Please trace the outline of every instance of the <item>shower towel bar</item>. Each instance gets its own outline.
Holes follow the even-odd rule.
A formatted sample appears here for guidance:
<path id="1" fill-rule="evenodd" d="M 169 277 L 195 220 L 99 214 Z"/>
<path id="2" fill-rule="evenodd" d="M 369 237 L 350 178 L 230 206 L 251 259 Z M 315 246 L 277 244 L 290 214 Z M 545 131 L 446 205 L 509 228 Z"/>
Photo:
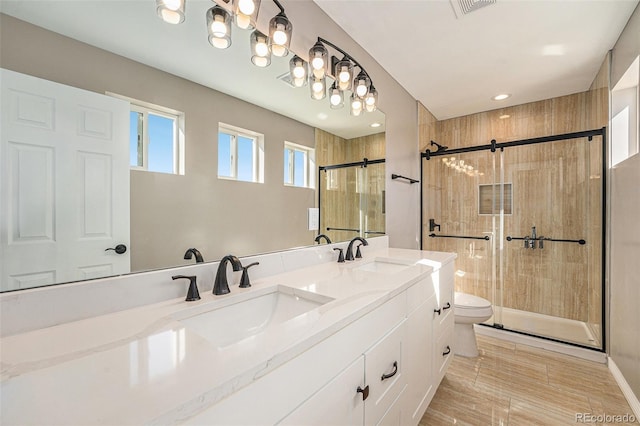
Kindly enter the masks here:
<path id="1" fill-rule="evenodd" d="M 437 235 L 434 233 L 430 234 L 429 233 L 429 237 L 434 238 L 450 238 L 469 239 L 487 240 L 491 240 L 489 236 L 478 237 L 474 236 L 465 236 L 445 235 Z"/>
<path id="2" fill-rule="evenodd" d="M 368 234 L 384 235 L 387 233 L 380 231 L 366 231 L 363 233 Z"/>
<path id="3" fill-rule="evenodd" d="M 415 179 L 396 174 L 392 174 L 391 177 L 392 180 L 399 179 L 403 179 L 407 180 L 410 184 L 417 183 L 421 182 L 420 181 Z"/>
<path id="4" fill-rule="evenodd" d="M 331 230 L 338 231 L 345 231 L 360 232 L 360 229 L 347 228 L 343 228 L 327 227 L 326 230 L 329 231 L 333 231 Z"/>
<path id="5" fill-rule="evenodd" d="M 540 238 L 544 241 L 558 242 L 562 242 L 577 243 L 581 245 L 585 245 L 586 241 L 583 239 L 576 240 L 564 239 L 542 238 Z M 523 240 L 527 239 L 528 240 L 530 238 L 519 237 L 515 237 L 507 236 L 506 239 L 507 241 L 518 240 Z"/>

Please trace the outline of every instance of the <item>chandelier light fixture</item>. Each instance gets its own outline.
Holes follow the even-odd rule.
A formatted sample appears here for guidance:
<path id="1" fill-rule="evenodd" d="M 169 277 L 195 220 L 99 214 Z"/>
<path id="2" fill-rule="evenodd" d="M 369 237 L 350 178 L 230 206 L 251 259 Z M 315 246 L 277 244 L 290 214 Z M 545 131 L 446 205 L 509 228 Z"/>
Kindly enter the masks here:
<path id="1" fill-rule="evenodd" d="M 233 9 L 234 17 L 234 21 L 237 26 L 242 29 L 252 29 L 256 28 L 256 24 L 261 1 L 262 0 L 234 0 Z"/>
<path id="2" fill-rule="evenodd" d="M 156 0 L 157 13 L 160 18 L 164 21 L 171 24 L 178 24 L 183 22 L 185 18 L 185 0 Z"/>
<path id="3" fill-rule="evenodd" d="M 308 69 L 307 62 L 301 58 L 296 55 L 290 60 L 290 71 L 291 79 L 293 86 L 297 87 L 301 87 L 307 84 L 307 79 Z"/>
<path id="4" fill-rule="evenodd" d="M 286 17 L 284 9 L 277 0 L 273 0 L 280 9 L 282 11 L 270 20 L 269 27 L 269 45 L 273 55 L 280 57 L 288 56 L 293 27 L 289 19 Z"/>
<path id="5" fill-rule="evenodd" d="M 253 64 L 259 67 L 267 67 L 271 62 L 271 51 L 268 45 L 268 39 L 267 35 L 263 34 L 258 30 L 254 30 L 250 37 L 251 51 L 252 53 L 251 60 Z"/>
<path id="6" fill-rule="evenodd" d="M 206 14 L 207 27 L 209 36 L 208 39 L 210 44 L 219 49 L 227 49 L 231 44 L 231 16 L 223 7 L 216 5 L 208 10 Z"/>
<path id="7" fill-rule="evenodd" d="M 371 112 L 377 111 L 378 93 L 364 67 L 350 55 L 334 44 L 325 39 L 318 37 L 317 41 L 309 52 L 309 58 L 312 70 L 310 75 L 311 97 L 316 100 L 325 98 L 326 93 L 320 93 L 321 84 L 326 92 L 326 85 L 324 81 L 327 75 L 335 80 L 329 91 L 330 107 L 334 109 L 341 108 L 344 104 L 345 92 L 351 91 L 350 99 L 351 115 L 358 116 L 364 111 Z M 340 60 L 335 56 L 331 56 L 331 67 L 328 66 L 328 51 L 325 44 L 340 52 L 344 56 Z M 359 72 L 354 79 L 354 71 L 355 67 L 359 68 Z"/>
<path id="8" fill-rule="evenodd" d="M 360 63 L 339 47 L 320 36 L 308 52 L 308 60 L 295 54 L 289 62 L 290 83 L 295 87 L 309 86 L 311 99 L 322 100 L 328 96 L 331 109 L 343 108 L 347 99 L 349 103 L 351 116 L 359 116 L 364 112 L 373 112 L 377 110 L 378 102 L 378 94 L 368 73 Z M 284 8 L 278 0 L 272 0 L 280 11 L 269 22 L 268 32 L 264 33 L 257 29 L 257 19 L 262 0 L 221 0 L 229 6 L 224 7 L 212 0 L 215 5 L 206 11 L 206 20 L 209 43 L 216 48 L 225 49 L 231 45 L 232 20 L 238 28 L 252 30 L 250 36 L 251 62 L 258 67 L 268 67 L 272 61 L 272 55 L 285 58 L 289 53 L 293 27 L 291 22 L 287 17 Z M 164 21 L 171 24 L 179 24 L 185 20 L 185 0 L 156 0 L 157 15 Z M 341 59 L 336 56 L 330 56 L 326 45 L 341 53 Z M 329 78 L 330 87 L 327 91 L 327 78 Z"/>

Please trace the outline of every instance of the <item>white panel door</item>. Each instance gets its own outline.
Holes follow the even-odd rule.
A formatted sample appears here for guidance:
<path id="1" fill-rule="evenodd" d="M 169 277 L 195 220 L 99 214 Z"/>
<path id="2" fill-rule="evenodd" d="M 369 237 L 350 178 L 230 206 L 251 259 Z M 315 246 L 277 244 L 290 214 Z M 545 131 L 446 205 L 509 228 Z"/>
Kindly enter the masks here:
<path id="1" fill-rule="evenodd" d="M 0 69 L 1 102 L 0 159 L 1 266 L 0 289 L 10 290 L 130 272 L 129 250 L 122 254 L 107 249 L 122 244 L 129 248 L 129 176 L 128 151 L 129 102 L 3 69 Z"/>

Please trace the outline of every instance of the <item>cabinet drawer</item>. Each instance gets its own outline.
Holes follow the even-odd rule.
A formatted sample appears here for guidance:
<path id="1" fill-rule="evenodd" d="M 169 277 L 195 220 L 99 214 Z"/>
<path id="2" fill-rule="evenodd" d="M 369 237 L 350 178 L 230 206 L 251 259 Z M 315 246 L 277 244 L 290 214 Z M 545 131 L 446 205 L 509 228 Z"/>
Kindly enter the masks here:
<path id="1" fill-rule="evenodd" d="M 454 327 L 452 323 L 451 325 L 446 327 L 440 334 L 436 341 L 436 344 L 434 348 L 433 358 L 434 366 L 434 372 L 436 383 L 438 385 L 444 376 L 449 365 L 453 358 L 453 347 Z"/>
<path id="2" fill-rule="evenodd" d="M 377 426 L 403 426 L 403 401 L 402 399 L 405 393 L 406 385 L 391 406 L 383 416 L 377 424 Z"/>
<path id="3" fill-rule="evenodd" d="M 369 387 L 369 397 L 365 404 L 365 425 L 376 425 L 384 414 L 392 405 L 406 385 L 404 346 L 406 327 L 406 319 L 396 327 L 365 353 L 365 382 Z"/>
<path id="4" fill-rule="evenodd" d="M 434 319 L 434 324 L 437 329 L 442 329 L 453 323 L 454 318 L 454 293 L 453 282 L 444 282 L 440 283 L 438 295 L 437 306 Z"/>
<path id="5" fill-rule="evenodd" d="M 419 307 L 435 293 L 434 282 L 431 275 L 419 281 L 407 290 L 407 314 L 410 314 Z"/>

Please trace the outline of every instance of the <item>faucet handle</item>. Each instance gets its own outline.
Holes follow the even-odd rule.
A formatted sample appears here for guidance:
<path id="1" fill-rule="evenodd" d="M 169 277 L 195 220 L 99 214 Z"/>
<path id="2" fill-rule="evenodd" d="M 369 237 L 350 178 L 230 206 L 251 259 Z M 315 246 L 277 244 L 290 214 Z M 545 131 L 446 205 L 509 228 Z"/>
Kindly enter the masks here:
<path id="1" fill-rule="evenodd" d="M 196 281 L 197 277 L 195 276 L 175 275 L 177 276 L 172 276 L 172 280 L 181 279 L 189 279 L 190 281 L 189 287 L 185 301 L 193 301 L 200 300 L 200 297 Z"/>
<path id="2" fill-rule="evenodd" d="M 253 266 L 259 265 L 259 262 L 255 262 L 243 267 L 242 268 L 242 274 L 239 286 L 239 288 L 246 288 L 251 287 L 250 278 L 249 279 L 248 269 Z"/>
<path id="3" fill-rule="evenodd" d="M 356 253 L 355 258 L 362 258 L 362 256 L 360 248 L 362 245 L 363 244 L 359 244 L 356 249 Z"/>
<path id="4" fill-rule="evenodd" d="M 333 250 L 335 250 L 339 251 L 339 254 L 337 262 L 340 263 L 344 263 L 345 261 L 344 255 L 343 253 L 343 249 L 341 248 L 333 248 Z"/>

